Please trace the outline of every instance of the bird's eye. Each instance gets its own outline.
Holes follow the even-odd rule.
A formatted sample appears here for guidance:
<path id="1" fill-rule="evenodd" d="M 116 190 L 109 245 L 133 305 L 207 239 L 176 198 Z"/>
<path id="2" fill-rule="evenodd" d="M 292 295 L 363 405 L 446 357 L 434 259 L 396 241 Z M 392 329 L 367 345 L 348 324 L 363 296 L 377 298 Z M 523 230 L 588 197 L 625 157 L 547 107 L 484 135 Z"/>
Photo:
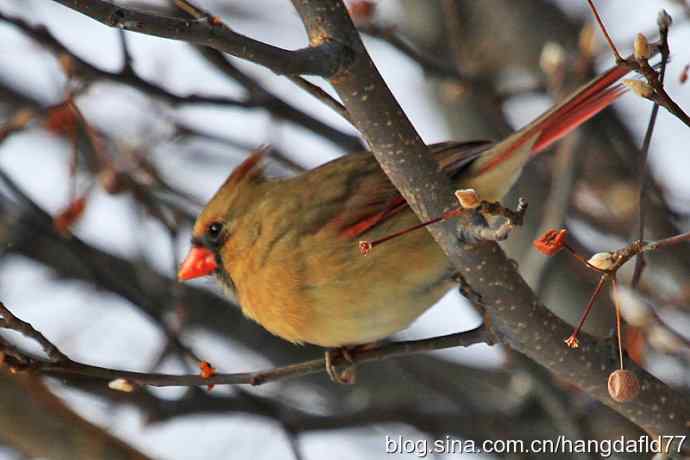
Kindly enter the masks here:
<path id="1" fill-rule="evenodd" d="M 218 222 L 213 222 L 215 223 L 210 224 L 208 228 L 208 235 L 210 239 L 214 242 L 218 242 L 219 239 L 221 235 L 223 228 L 223 224 Z"/>

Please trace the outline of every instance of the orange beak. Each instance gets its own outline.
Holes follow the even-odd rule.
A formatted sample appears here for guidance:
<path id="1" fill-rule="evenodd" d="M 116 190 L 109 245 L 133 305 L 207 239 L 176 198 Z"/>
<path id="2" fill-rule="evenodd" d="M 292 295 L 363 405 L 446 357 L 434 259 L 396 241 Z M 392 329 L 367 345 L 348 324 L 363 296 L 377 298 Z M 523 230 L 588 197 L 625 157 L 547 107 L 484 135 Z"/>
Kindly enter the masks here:
<path id="1" fill-rule="evenodd" d="M 215 256 L 209 249 L 197 246 L 193 246 L 186 257 L 181 266 L 178 273 L 178 278 L 180 281 L 184 281 L 208 275 L 214 272 L 218 266 Z"/>

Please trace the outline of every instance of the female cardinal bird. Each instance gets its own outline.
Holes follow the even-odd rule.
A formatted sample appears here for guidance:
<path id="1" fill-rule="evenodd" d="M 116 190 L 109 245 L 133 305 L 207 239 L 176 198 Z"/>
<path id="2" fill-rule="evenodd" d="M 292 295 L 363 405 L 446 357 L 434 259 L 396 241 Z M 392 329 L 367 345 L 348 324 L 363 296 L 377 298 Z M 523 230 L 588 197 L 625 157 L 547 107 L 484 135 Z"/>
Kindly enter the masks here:
<path id="1" fill-rule="evenodd" d="M 365 257 L 358 252 L 358 240 L 373 240 L 419 223 L 418 219 L 386 176 L 371 153 L 365 151 L 344 156 L 295 177 L 280 180 L 266 178 L 261 167 L 261 153 L 253 154 L 231 173 L 197 219 L 193 229 L 192 247 L 179 272 L 179 280 L 186 280 L 215 273 L 223 284 L 233 289 L 244 313 L 274 334 L 294 343 L 308 343 L 339 349 L 374 342 L 404 329 L 455 285 L 453 267 L 427 231 L 408 233 Z M 430 153 L 459 188 L 474 188 L 482 199 L 490 201 L 500 200 L 509 189 L 530 157 L 540 152 L 609 105 L 625 91 L 616 83 L 629 69 L 620 64 L 584 86 L 558 105 L 501 142 L 442 143 L 430 146 Z"/>

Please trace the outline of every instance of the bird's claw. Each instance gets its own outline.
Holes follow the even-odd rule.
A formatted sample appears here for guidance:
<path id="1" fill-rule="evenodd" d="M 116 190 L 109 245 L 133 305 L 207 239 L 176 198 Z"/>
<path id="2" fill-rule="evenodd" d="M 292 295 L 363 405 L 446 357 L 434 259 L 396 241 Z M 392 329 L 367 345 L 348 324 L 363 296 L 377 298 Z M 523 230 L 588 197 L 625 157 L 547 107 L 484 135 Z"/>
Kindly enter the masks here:
<path id="1" fill-rule="evenodd" d="M 354 384 L 356 380 L 356 370 L 352 356 L 345 347 L 332 350 L 327 350 L 325 353 L 325 365 L 326 371 L 332 382 L 340 384 Z M 339 371 L 333 363 L 338 354 L 346 361 L 349 363 L 346 368 L 341 371 Z"/>

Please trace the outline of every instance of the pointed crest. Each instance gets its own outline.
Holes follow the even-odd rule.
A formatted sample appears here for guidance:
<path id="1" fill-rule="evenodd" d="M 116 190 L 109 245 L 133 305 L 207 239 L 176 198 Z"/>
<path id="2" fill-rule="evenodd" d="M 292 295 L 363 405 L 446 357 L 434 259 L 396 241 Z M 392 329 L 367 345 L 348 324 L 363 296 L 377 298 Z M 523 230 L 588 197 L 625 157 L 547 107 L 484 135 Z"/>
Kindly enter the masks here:
<path id="1" fill-rule="evenodd" d="M 227 184 L 232 187 L 236 186 L 240 183 L 257 177 L 261 175 L 263 168 L 262 161 L 266 156 L 271 147 L 267 145 L 260 145 L 257 149 L 253 150 L 250 154 L 240 165 L 236 167 L 224 183 L 221 188 L 225 188 Z"/>
<path id="2" fill-rule="evenodd" d="M 195 223 L 193 233 L 194 237 L 200 237 L 205 234 L 209 225 L 216 221 L 227 222 L 231 215 L 244 212 L 246 208 L 247 200 L 251 201 L 252 196 L 246 188 L 264 181 L 263 170 L 263 161 L 270 147 L 265 145 L 252 151 L 248 157 L 238 166 L 232 172 L 219 188 L 198 217 Z"/>

